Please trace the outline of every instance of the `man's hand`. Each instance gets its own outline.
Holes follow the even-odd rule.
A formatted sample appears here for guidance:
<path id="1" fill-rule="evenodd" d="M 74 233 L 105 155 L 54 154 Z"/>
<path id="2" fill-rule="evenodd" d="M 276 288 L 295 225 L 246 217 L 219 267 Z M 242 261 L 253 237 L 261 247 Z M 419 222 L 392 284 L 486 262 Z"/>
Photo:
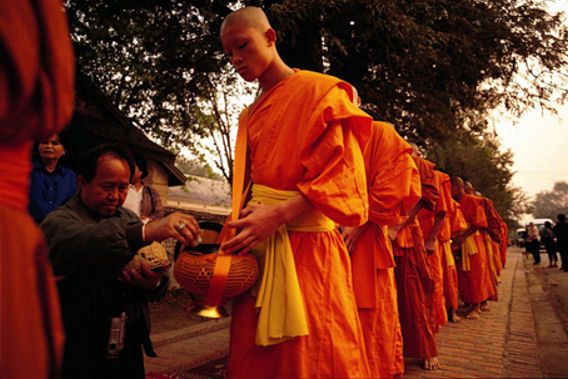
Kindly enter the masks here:
<path id="1" fill-rule="evenodd" d="M 144 288 L 149 289 L 157 287 L 164 272 L 169 266 L 165 265 L 159 270 L 153 271 L 149 269 L 146 263 L 142 263 L 141 272 L 137 272 L 135 269 L 129 270 L 123 270 L 121 275 L 117 280 L 125 283 L 135 285 Z"/>
<path id="2" fill-rule="evenodd" d="M 171 237 L 179 241 L 183 244 L 189 246 L 194 245 L 194 241 L 197 241 L 200 230 L 198 223 L 193 216 L 175 212 L 166 217 L 147 223 L 145 227 L 145 242 L 156 241 L 160 242 Z"/>
<path id="3" fill-rule="evenodd" d="M 248 252 L 255 246 L 260 243 L 278 229 L 285 221 L 279 206 L 271 206 L 259 204 L 250 204 L 241 211 L 241 219 L 229 222 L 227 226 L 237 229 L 237 235 L 223 244 L 222 249 L 227 253 L 239 252 L 239 254 L 244 254 Z"/>
<path id="4" fill-rule="evenodd" d="M 365 225 L 354 227 L 344 226 L 342 229 L 342 236 L 346 244 L 347 250 L 351 254 L 364 229 Z"/>

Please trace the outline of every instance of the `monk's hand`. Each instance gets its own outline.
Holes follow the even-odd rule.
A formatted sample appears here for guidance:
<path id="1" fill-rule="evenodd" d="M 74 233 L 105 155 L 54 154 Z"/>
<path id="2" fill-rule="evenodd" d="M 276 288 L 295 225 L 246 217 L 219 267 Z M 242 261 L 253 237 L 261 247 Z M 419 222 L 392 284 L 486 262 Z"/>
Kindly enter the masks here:
<path id="1" fill-rule="evenodd" d="M 435 248 L 435 239 L 431 238 L 428 238 L 425 242 L 425 248 L 428 253 L 428 254 L 432 254 L 434 252 Z"/>
<path id="2" fill-rule="evenodd" d="M 146 263 L 141 263 L 141 271 L 139 272 L 133 269 L 129 270 L 123 270 L 121 275 L 118 280 L 125 283 L 138 286 L 144 288 L 149 289 L 157 287 L 165 270 L 167 269 L 167 265 L 162 266 L 159 270 L 153 271 L 149 269 Z"/>
<path id="3" fill-rule="evenodd" d="M 355 227 L 345 226 L 342 229 L 342 236 L 345 242 L 348 251 L 350 254 L 353 250 L 363 231 L 363 225 Z"/>
<path id="4" fill-rule="evenodd" d="M 175 212 L 166 217 L 147 223 L 145 227 L 145 242 L 156 241 L 160 242 L 168 238 L 174 238 L 186 246 L 191 246 L 196 244 L 200 231 L 199 225 L 193 216 Z"/>
<path id="5" fill-rule="evenodd" d="M 241 211 L 241 219 L 229 222 L 227 226 L 237 229 L 238 233 L 234 237 L 223 244 L 222 249 L 227 253 L 232 253 L 239 252 L 239 254 L 246 254 L 255 246 L 260 243 L 277 230 L 284 222 L 279 206 L 271 206 L 259 204 L 250 204 Z"/>
<path id="6" fill-rule="evenodd" d="M 389 226 L 388 231 L 388 236 L 391 241 L 394 241 L 396 238 L 399 232 L 402 228 L 403 227 L 403 223 L 399 223 L 399 224 L 391 226 Z"/>

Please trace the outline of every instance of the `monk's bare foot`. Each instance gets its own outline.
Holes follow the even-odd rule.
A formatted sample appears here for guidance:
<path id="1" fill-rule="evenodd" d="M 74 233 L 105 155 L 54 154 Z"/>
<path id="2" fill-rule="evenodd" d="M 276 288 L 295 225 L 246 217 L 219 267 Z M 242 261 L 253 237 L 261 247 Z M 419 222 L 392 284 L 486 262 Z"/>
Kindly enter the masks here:
<path id="1" fill-rule="evenodd" d="M 440 368 L 438 359 L 436 358 L 438 357 L 434 357 L 432 358 L 428 358 L 424 359 L 423 364 L 423 369 L 428 370 L 437 370 Z"/>
<path id="2" fill-rule="evenodd" d="M 457 323 L 461 322 L 461 317 L 459 317 L 455 311 L 452 311 L 451 320 L 449 320 L 453 323 Z"/>
<path id="3" fill-rule="evenodd" d="M 481 304 L 480 309 L 481 311 L 486 312 L 490 311 L 490 310 L 489 306 L 485 303 L 486 304 Z"/>
<path id="4" fill-rule="evenodd" d="M 464 317 L 467 319 L 478 319 L 480 318 L 480 314 L 478 310 L 472 310 Z"/>

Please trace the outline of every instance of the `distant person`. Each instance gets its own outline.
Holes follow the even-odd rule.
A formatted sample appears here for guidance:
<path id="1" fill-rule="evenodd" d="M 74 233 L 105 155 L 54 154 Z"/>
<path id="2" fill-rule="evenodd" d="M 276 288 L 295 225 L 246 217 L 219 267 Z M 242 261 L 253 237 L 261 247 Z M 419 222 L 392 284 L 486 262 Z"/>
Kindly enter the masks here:
<path id="1" fill-rule="evenodd" d="M 61 165 L 60 161 L 66 152 L 65 148 L 58 134 L 54 134 L 46 138 L 40 140 L 37 148 L 38 158 L 34 161 L 31 175 L 29 212 L 36 222 L 40 223 L 46 217 L 49 212 L 68 201 L 76 192 L 76 177 L 74 172 L 70 169 Z"/>
<path id="2" fill-rule="evenodd" d="M 568 224 L 566 221 L 566 216 L 563 214 L 558 214 L 557 218 L 557 222 L 553 229 L 555 235 L 557 239 L 557 245 L 560 255 L 562 263 L 561 267 L 564 271 L 568 271 Z"/>
<path id="3" fill-rule="evenodd" d="M 549 221 L 546 221 L 543 228 L 541 232 L 541 240 L 544 244 L 549 258 L 549 265 L 547 268 L 557 267 L 557 263 L 558 259 L 556 252 L 556 244 L 554 240 L 554 234 L 553 230 L 552 225 Z"/>
<path id="4" fill-rule="evenodd" d="M 140 272 L 123 269 L 140 248 L 154 241 L 161 241 L 171 237 L 185 244 L 192 244 L 199 232 L 199 226 L 192 216 L 173 212 L 167 217 L 145 224 L 132 212 L 122 207 L 134 169 L 129 154 L 116 145 L 101 145 L 83 154 L 77 171 L 79 191 L 75 197 L 49 214 L 41 225 L 47 240 L 54 273 L 61 278 L 58 285 L 66 337 L 65 349 L 63 359 L 63 378 L 141 378 L 145 378 L 142 347 L 148 356 L 155 356 L 149 336 L 149 314 L 146 300 L 162 293 L 162 276 L 164 267 L 156 271 L 150 271 L 144 263 Z M 116 335 L 124 335 L 122 342 Z M 111 328 L 118 331 L 111 334 Z"/>
<path id="5" fill-rule="evenodd" d="M 144 222 L 152 221 L 164 217 L 164 211 L 159 193 L 153 188 L 143 183 L 142 181 L 148 174 L 146 158 L 139 154 L 134 154 L 135 171 L 131 181 L 126 199 L 124 202 L 123 207 L 131 210 Z"/>
<path id="6" fill-rule="evenodd" d="M 536 265 L 540 264 L 540 255 L 539 248 L 540 250 L 539 234 L 539 230 L 533 222 L 530 222 L 527 231 L 527 242 L 528 250 L 533 256 L 534 260 L 533 264 Z"/>

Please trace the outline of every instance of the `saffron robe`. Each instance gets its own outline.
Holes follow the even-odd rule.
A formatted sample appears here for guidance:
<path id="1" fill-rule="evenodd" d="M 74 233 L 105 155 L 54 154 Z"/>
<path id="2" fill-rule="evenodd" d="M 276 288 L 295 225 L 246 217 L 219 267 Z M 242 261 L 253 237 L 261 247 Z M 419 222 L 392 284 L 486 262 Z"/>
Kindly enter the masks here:
<path id="1" fill-rule="evenodd" d="M 340 225 L 356 226 L 365 223 L 368 217 L 368 199 L 362 150 L 369 136 L 372 119 L 352 104 L 346 91 L 350 91 L 350 86 L 336 78 L 307 71 L 299 71 L 292 76 L 279 82 L 264 95 L 247 117 L 241 117 L 239 128 L 246 127 L 251 178 L 254 183 L 281 190 L 297 190 L 307 197 L 315 208 Z M 255 345 L 255 332 L 258 320 L 254 297 L 248 291 L 234 299 L 230 336 L 229 376 L 233 378 L 318 377 L 368 377 L 369 373 L 363 337 L 353 291 L 350 260 L 340 233 L 335 229 L 328 232 L 302 232 L 288 231 L 306 314 L 309 334 L 293 338 L 272 346 L 263 347 Z"/>
<path id="2" fill-rule="evenodd" d="M 402 222 L 409 209 L 413 207 L 420 198 L 416 192 L 412 190 L 413 181 L 419 174 L 411 155 L 412 150 L 409 144 L 401 138 L 391 125 L 383 122 L 374 122 L 369 141 L 364 153 L 369 199 L 369 221 L 364 227 L 351 253 L 353 276 L 353 284 L 360 320 L 364 333 L 367 355 L 372 377 L 384 378 L 403 373 L 404 369 L 402 336 L 398 312 L 396 285 L 394 277 L 394 260 L 391 242 L 388 237 L 388 226 Z"/>
<path id="3" fill-rule="evenodd" d="M 30 159 L 33 140 L 59 132 L 69 120 L 73 109 L 74 89 L 74 63 L 71 42 L 62 3 L 58 0 L 2 0 L 0 4 L 0 48 L 2 55 L 0 62 L 0 345 L 0 371 L 2 376 L 8 378 L 40 378 L 57 377 L 60 373 L 64 339 L 58 296 L 43 235 L 27 211 L 30 175 L 32 164 Z"/>
<path id="4" fill-rule="evenodd" d="M 395 275 L 397 281 L 399 313 L 403 338 L 403 353 L 405 357 L 412 357 L 425 359 L 437 356 L 437 350 L 429 314 L 429 308 L 432 303 L 431 299 L 432 289 L 432 277 L 429 268 L 421 229 L 417 219 L 404 228 L 400 230 L 394 244 L 394 250 L 396 261 Z M 434 211 L 439 195 L 436 176 L 434 172 L 434 164 L 418 157 L 413 157 L 420 173 L 421 201 L 427 210 Z"/>
<path id="5" fill-rule="evenodd" d="M 432 329 L 434 333 L 439 332 L 440 326 L 447 324 L 448 321 L 444 296 L 444 285 L 443 281 L 444 275 L 442 264 L 442 247 L 436 239 L 434 251 L 428 253 L 428 261 L 433 280 L 433 289 L 430 300 L 430 318 L 432 325 Z M 417 215 L 425 241 L 431 235 L 435 222 L 436 216 L 444 217 L 443 221 L 445 220 L 448 209 L 447 199 L 444 195 L 440 182 L 441 176 L 438 175 L 439 171 L 434 171 L 437 178 L 436 182 L 438 187 L 439 197 L 435 209 L 432 211 L 422 208 Z"/>
<path id="6" fill-rule="evenodd" d="M 485 210 L 487 219 L 488 225 L 487 231 L 492 241 L 492 263 L 493 269 L 497 276 L 500 276 L 502 266 L 500 246 L 501 238 L 503 238 L 502 231 L 502 225 L 503 221 L 501 217 L 495 208 L 494 203 L 490 199 L 483 197 Z"/>
<path id="7" fill-rule="evenodd" d="M 444 274 L 444 296 L 447 308 L 457 310 L 459 297 L 458 282 L 457 265 L 451 238 L 466 230 L 468 226 L 464 218 L 459 205 L 451 196 L 451 185 L 449 176 L 444 174 L 442 187 L 445 195 L 449 196 L 449 211 L 448 216 L 444 220 L 447 225 L 443 226 L 440 236 L 440 241 L 444 249 L 445 254 L 442 254 Z"/>
<path id="8" fill-rule="evenodd" d="M 458 263 L 458 275 L 460 296 L 464 302 L 474 304 L 481 303 L 489 298 L 487 278 L 487 258 L 483 238 L 478 231 L 473 235 L 477 254 L 469 255 L 470 265 L 470 271 L 464 271 L 462 265 Z M 459 201 L 461 209 L 468 226 L 472 226 L 477 229 L 483 229 L 487 227 L 487 222 L 482 199 L 473 195 L 465 194 Z M 465 254 L 462 247 L 462 255 Z"/>

